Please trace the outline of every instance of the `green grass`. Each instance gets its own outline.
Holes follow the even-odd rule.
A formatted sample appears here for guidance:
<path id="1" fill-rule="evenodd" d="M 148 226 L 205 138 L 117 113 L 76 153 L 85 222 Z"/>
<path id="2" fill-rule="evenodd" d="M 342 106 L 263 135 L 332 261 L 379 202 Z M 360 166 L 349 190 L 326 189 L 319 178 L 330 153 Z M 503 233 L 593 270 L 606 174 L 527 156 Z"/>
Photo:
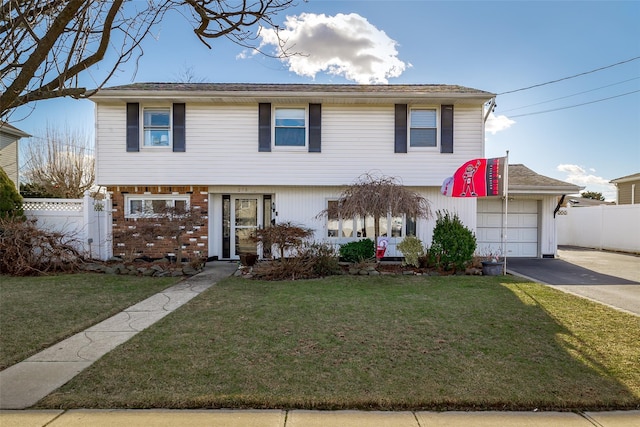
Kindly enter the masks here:
<path id="1" fill-rule="evenodd" d="M 393 409 L 562 409 L 638 408 L 640 404 L 640 368 L 638 362 L 639 318 L 539 285 L 507 277 L 341 276 L 327 279 L 291 282 L 261 282 L 229 277 L 109 354 L 38 405 L 49 408 L 222 408 Z"/>
<path id="2" fill-rule="evenodd" d="M 0 370 L 10 366 L 65 338 L 83 330 L 164 289 L 178 281 L 174 278 L 157 278 L 88 274 L 70 274 L 35 277 L 20 277 L 0 276 Z"/>

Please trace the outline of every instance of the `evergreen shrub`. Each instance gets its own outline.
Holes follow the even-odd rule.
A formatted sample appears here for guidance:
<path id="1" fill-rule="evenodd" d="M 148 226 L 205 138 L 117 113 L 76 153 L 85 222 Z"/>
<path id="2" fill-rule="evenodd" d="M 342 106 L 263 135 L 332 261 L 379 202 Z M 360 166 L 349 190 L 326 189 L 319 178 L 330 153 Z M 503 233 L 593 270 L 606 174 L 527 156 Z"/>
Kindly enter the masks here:
<path id="1" fill-rule="evenodd" d="M 341 245 L 339 251 L 340 258 L 347 262 L 356 263 L 361 262 L 374 257 L 375 255 L 375 244 L 370 238 L 352 242 Z"/>
<path id="2" fill-rule="evenodd" d="M 433 233 L 432 243 L 429 251 L 433 261 L 437 267 L 443 270 L 463 270 L 473 259 L 473 255 L 476 248 L 476 237 L 460 220 L 457 214 L 450 215 L 448 211 L 438 211 L 436 223 Z"/>

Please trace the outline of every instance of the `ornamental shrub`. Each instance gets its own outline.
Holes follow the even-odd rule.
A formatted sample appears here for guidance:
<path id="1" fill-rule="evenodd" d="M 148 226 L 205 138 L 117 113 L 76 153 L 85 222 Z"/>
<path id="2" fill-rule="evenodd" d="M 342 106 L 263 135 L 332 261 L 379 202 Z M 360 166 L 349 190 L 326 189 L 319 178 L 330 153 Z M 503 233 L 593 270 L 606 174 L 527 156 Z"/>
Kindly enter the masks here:
<path id="1" fill-rule="evenodd" d="M 437 216 L 436 225 L 434 229 L 430 253 L 432 259 L 437 267 L 444 270 L 453 270 L 455 271 L 463 269 L 473 260 L 473 255 L 476 248 L 476 239 L 474 234 L 466 227 L 462 223 L 455 212 L 452 217 L 448 211 L 438 211 Z"/>
<path id="2" fill-rule="evenodd" d="M 422 244 L 421 240 L 414 236 L 406 236 L 397 246 L 398 250 L 403 253 L 404 257 L 403 265 L 412 265 L 416 267 L 420 267 L 420 257 L 424 255 L 424 248 Z"/>
<path id="3" fill-rule="evenodd" d="M 338 257 L 336 251 L 333 246 L 325 243 L 313 243 L 304 247 L 301 255 L 308 260 L 312 264 L 313 272 L 318 276 L 322 277 L 341 274 L 342 272 L 338 261 Z"/>
<path id="4" fill-rule="evenodd" d="M 364 239 L 357 241 L 351 242 L 341 245 L 339 251 L 340 258 L 347 262 L 356 263 L 375 257 L 375 245 L 372 239 Z"/>
<path id="5" fill-rule="evenodd" d="M 24 218 L 22 203 L 22 198 L 18 192 L 14 184 L 3 169 L 0 166 L 0 218 L 15 218 L 20 219 Z"/>
<path id="6" fill-rule="evenodd" d="M 274 260 L 264 260 L 256 264 L 252 271 L 253 278 L 261 280 L 288 280 L 307 279 L 317 277 L 322 277 L 332 275 L 342 274 L 336 252 L 332 246 L 322 243 L 309 243 L 297 249 L 297 253 L 295 257 L 289 257 L 286 262 L 282 262 Z"/>

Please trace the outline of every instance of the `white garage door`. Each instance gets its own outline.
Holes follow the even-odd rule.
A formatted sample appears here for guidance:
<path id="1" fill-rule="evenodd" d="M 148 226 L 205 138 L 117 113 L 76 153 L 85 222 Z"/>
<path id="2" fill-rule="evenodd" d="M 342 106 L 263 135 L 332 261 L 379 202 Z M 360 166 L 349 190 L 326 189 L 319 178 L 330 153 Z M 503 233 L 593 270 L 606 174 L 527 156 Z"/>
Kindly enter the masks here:
<path id="1" fill-rule="evenodd" d="M 507 223 L 508 227 L 506 248 L 508 257 L 538 257 L 538 202 L 534 200 L 513 200 L 508 202 L 508 214 Z M 503 217 L 503 201 L 498 199 L 478 199 L 477 207 L 478 211 L 477 232 L 478 253 L 482 254 L 486 248 L 501 249 Z"/>

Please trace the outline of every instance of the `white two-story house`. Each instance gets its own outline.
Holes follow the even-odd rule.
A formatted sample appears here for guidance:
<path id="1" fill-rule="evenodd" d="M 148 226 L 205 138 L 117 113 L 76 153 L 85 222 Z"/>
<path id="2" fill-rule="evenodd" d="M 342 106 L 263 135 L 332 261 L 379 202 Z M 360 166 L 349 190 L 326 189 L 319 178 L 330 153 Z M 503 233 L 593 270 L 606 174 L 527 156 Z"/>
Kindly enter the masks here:
<path id="1" fill-rule="evenodd" d="M 469 228 L 475 231 L 479 217 L 477 200 L 446 197 L 439 192 L 442 182 L 467 160 L 484 156 L 484 106 L 495 94 L 479 90 L 450 85 L 380 85 L 140 83 L 103 89 L 91 98 L 96 103 L 97 183 L 106 187 L 113 197 L 113 229 L 130 226 L 142 212 L 148 213 L 166 206 L 187 206 L 201 211 L 205 218 L 200 229 L 193 233 L 183 251 L 210 258 L 237 259 L 240 253 L 256 251 L 256 245 L 248 238 L 255 229 L 272 223 L 289 221 L 315 230 L 315 240 L 336 245 L 364 237 L 373 237 L 373 218 L 318 218 L 318 213 L 336 200 L 344 186 L 353 183 L 365 172 L 393 177 L 430 200 L 434 211 L 441 209 L 456 213 Z M 402 217 L 381 219 L 380 231 L 391 239 L 387 257 L 401 256 L 394 246 L 408 234 L 415 234 L 428 246 L 436 219 L 424 220 Z M 148 246 L 144 255 L 158 257 L 176 252 L 175 242 L 164 240 Z M 532 257 L 555 251 L 555 240 L 551 248 L 543 248 L 538 241 Z M 122 242 L 114 241 L 114 255 L 125 250 Z"/>

